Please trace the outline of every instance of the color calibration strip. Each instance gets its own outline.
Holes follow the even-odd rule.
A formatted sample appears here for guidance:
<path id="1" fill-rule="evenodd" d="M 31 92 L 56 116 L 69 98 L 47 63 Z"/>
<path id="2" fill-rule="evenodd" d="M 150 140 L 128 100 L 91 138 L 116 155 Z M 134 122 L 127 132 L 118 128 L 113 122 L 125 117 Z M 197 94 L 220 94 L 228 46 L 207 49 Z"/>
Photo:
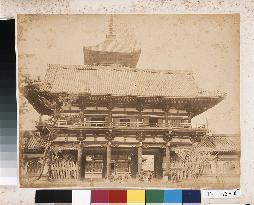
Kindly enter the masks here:
<path id="1" fill-rule="evenodd" d="M 144 204 L 153 205 L 180 205 L 184 204 L 193 205 L 197 205 L 201 204 L 201 194 L 200 190 L 138 190 L 76 190 L 36 190 L 35 204 L 57 204 L 88 205 L 122 205 L 126 204 L 137 205 L 146 205 Z"/>

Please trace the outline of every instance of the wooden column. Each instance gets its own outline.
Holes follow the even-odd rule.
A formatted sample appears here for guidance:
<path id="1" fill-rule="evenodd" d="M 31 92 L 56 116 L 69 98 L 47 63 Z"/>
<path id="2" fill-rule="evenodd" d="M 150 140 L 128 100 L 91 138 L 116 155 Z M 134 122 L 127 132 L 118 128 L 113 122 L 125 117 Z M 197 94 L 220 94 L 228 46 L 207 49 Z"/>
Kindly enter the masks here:
<path id="1" fill-rule="evenodd" d="M 167 142 L 166 145 L 166 158 L 165 156 L 166 164 L 166 171 L 169 171 L 170 167 L 170 142 Z"/>
<path id="2" fill-rule="evenodd" d="M 141 122 L 142 122 L 142 110 L 140 109 L 141 110 L 137 110 L 139 111 L 138 116 L 138 121 Z"/>
<path id="3" fill-rule="evenodd" d="M 112 126 L 112 114 L 113 106 L 108 106 L 108 126 Z"/>
<path id="4" fill-rule="evenodd" d="M 78 157 L 77 161 L 78 171 L 78 179 L 81 180 L 82 178 L 82 164 L 83 166 L 82 161 L 83 158 L 82 154 L 83 148 L 83 144 L 81 141 L 78 147 Z"/>
<path id="5" fill-rule="evenodd" d="M 166 165 L 166 170 L 164 171 L 169 172 L 170 170 L 170 165 L 171 161 L 170 163 L 171 158 L 170 153 L 171 149 L 170 146 L 171 148 L 171 143 L 170 143 L 174 134 L 171 132 L 167 133 L 166 133 L 163 138 L 165 142 L 165 153 L 166 157 L 165 155 Z M 168 179 L 170 178 L 169 176 Z"/>
<path id="6" fill-rule="evenodd" d="M 138 123 L 139 121 L 138 127 L 140 125 L 142 121 L 142 117 L 143 105 L 141 104 L 136 108 L 138 112 Z"/>
<path id="7" fill-rule="evenodd" d="M 136 178 L 138 170 L 138 160 L 137 151 L 135 148 L 133 151 L 132 149 L 131 162 L 131 176 L 132 178 Z"/>
<path id="8" fill-rule="evenodd" d="M 81 106 L 80 117 L 82 126 L 84 126 L 84 109 L 86 108 L 82 107 Z"/>
<path id="9" fill-rule="evenodd" d="M 164 114 L 165 126 L 168 127 L 169 125 L 168 120 L 169 122 L 168 118 L 169 106 L 168 104 L 165 104 L 165 107 L 163 108 Z"/>
<path id="10" fill-rule="evenodd" d="M 103 155 L 103 171 L 102 176 L 105 180 L 107 176 L 107 155 L 105 152 Z"/>
<path id="11" fill-rule="evenodd" d="M 164 110 L 165 120 L 165 126 L 168 127 L 169 126 L 168 121 L 168 109 L 166 109 Z"/>
<path id="12" fill-rule="evenodd" d="M 110 128 L 113 124 L 112 123 L 112 111 L 114 107 L 114 100 L 111 98 L 110 98 L 107 103 L 108 115 L 108 119 L 107 123 Z"/>
<path id="13" fill-rule="evenodd" d="M 138 173 L 140 173 L 142 169 L 142 142 L 143 141 L 139 142 L 138 151 Z"/>
<path id="14" fill-rule="evenodd" d="M 107 144 L 106 149 L 107 160 L 106 161 L 107 174 L 106 175 L 106 176 L 108 180 L 111 174 L 111 144 L 110 140 Z"/>
<path id="15" fill-rule="evenodd" d="M 190 112 L 188 112 L 188 123 L 191 123 L 192 115 L 192 113 Z"/>

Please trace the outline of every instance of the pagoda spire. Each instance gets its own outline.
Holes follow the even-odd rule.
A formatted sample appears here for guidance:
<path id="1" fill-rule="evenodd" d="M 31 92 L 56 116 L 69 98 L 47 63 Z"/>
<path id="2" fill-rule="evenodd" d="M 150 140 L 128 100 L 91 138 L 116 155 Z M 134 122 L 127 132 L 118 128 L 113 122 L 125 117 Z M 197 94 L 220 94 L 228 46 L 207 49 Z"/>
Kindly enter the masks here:
<path id="1" fill-rule="evenodd" d="M 108 35 L 107 33 L 106 37 L 109 38 L 115 37 L 114 30 L 114 29 L 113 14 L 110 15 L 110 16 L 108 28 Z"/>
<path id="2" fill-rule="evenodd" d="M 113 35 L 113 16 L 111 13 L 110 17 L 109 26 L 109 34 L 112 35 Z"/>

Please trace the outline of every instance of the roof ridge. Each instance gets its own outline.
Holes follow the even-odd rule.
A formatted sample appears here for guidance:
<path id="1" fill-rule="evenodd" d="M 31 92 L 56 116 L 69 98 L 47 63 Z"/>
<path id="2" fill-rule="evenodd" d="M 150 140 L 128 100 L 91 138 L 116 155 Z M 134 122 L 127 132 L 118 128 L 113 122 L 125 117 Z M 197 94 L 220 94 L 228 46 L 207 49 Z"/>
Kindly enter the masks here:
<path id="1" fill-rule="evenodd" d="M 59 68 L 59 67 L 67 69 L 74 69 L 81 70 L 79 69 L 88 70 L 99 70 L 104 69 L 121 71 L 140 72 L 153 73 L 172 74 L 180 74 L 193 75 L 193 71 L 189 70 L 173 70 L 157 69 L 159 70 L 152 69 L 134 68 L 127 67 L 121 66 L 116 64 L 108 66 L 98 65 L 100 66 L 90 65 L 78 65 L 72 64 L 68 65 L 58 64 L 48 64 L 48 67 L 53 68 Z"/>
<path id="2" fill-rule="evenodd" d="M 234 137 L 239 138 L 240 136 L 240 134 L 214 134 L 210 137 Z"/>

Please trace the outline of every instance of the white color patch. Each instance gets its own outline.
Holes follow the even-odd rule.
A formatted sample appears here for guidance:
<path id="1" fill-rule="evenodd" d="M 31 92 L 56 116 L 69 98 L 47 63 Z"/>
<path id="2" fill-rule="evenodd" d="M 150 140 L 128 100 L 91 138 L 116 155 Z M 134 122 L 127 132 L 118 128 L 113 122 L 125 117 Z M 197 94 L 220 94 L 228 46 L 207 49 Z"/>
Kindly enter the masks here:
<path id="1" fill-rule="evenodd" d="M 72 205 L 90 205 L 91 191 L 92 190 L 72 190 Z"/>

